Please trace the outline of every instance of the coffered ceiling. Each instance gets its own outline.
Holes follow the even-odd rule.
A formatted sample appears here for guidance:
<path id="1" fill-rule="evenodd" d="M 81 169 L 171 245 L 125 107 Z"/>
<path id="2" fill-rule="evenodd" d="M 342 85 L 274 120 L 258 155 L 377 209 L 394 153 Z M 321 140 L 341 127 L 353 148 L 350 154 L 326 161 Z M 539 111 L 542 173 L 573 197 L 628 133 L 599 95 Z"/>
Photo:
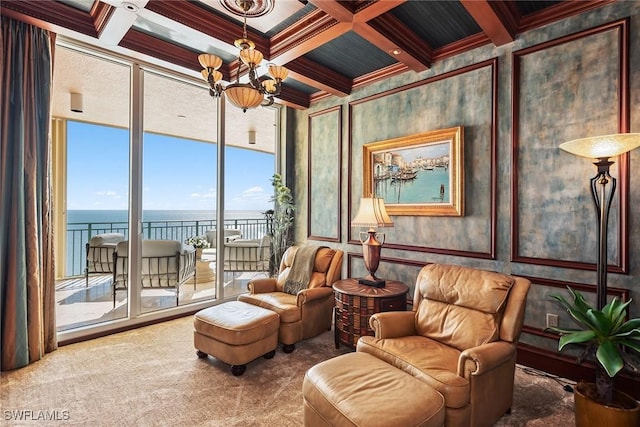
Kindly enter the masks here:
<path id="1" fill-rule="evenodd" d="M 257 0 L 257 7 L 273 2 L 273 10 L 264 17 L 252 17 L 254 9 L 248 12 L 248 38 L 253 40 L 267 61 L 286 66 L 291 71 L 277 102 L 296 108 L 307 108 L 313 101 L 330 95 L 345 96 L 357 88 L 399 73 L 426 70 L 439 60 L 487 44 L 498 46 L 512 42 L 522 32 L 607 4 L 612 1 L 507 1 L 467 0 L 432 1 L 409 0 L 357 0 L 347 1 L 325 0 Z M 225 59 L 221 70 L 226 81 L 233 81 L 238 70 L 237 49 L 232 43 L 242 35 L 242 17 L 230 13 L 223 5 L 236 0 L 102 0 L 36 0 L 3 0 L 1 13 L 75 39 L 196 76 L 201 68 L 196 57 L 202 52 L 213 53 Z"/>

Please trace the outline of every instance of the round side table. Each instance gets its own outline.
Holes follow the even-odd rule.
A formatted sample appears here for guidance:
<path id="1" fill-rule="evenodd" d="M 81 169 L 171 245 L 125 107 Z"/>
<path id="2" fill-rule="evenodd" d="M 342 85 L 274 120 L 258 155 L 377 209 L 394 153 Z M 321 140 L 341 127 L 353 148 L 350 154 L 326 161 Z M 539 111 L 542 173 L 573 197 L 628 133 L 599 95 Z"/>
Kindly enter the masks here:
<path id="1" fill-rule="evenodd" d="M 359 284 L 357 279 L 350 278 L 333 283 L 335 298 L 334 319 L 335 345 L 338 349 L 341 342 L 354 348 L 360 336 L 373 336 L 374 332 L 369 325 L 369 319 L 374 313 L 389 311 L 406 311 L 407 307 L 406 299 L 409 288 L 402 282 L 387 280 L 384 288 L 378 288 Z"/>

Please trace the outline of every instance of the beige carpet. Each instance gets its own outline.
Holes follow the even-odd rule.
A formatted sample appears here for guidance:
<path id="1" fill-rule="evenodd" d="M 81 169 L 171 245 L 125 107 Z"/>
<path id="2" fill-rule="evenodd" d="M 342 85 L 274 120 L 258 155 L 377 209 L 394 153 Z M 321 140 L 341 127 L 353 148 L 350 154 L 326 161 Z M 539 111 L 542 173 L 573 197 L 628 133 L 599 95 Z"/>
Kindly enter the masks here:
<path id="1" fill-rule="evenodd" d="M 245 374 L 238 378 L 230 374 L 228 366 L 210 357 L 205 360 L 196 358 L 192 336 L 192 316 L 60 348 L 40 361 L 22 369 L 0 374 L 0 425 L 13 426 L 32 425 L 120 426 L 302 426 L 301 386 L 305 371 L 316 363 L 349 351 L 345 348 L 335 349 L 332 331 L 300 343 L 292 354 L 284 354 L 279 348 L 274 358 L 269 360 L 262 358 L 250 363 Z M 529 374 L 519 367 L 516 374 L 515 399 L 512 414 L 499 421 L 498 426 L 569 426 L 574 424 L 572 394 L 563 390 L 561 381 Z M 15 421 L 18 415 L 39 421 Z M 59 421 L 42 421 L 48 417 L 57 417 Z"/>

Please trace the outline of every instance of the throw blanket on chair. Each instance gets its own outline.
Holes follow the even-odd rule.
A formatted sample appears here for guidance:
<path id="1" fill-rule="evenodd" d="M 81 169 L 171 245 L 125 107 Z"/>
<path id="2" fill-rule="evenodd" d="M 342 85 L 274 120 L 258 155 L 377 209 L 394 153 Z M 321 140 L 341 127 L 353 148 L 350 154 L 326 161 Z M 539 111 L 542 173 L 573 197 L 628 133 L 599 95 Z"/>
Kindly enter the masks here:
<path id="1" fill-rule="evenodd" d="M 311 277 L 315 261 L 316 253 L 322 247 L 318 246 L 310 245 L 300 247 L 296 253 L 292 266 L 283 287 L 283 291 L 290 294 L 295 295 L 301 290 L 305 289 L 308 287 Z"/>

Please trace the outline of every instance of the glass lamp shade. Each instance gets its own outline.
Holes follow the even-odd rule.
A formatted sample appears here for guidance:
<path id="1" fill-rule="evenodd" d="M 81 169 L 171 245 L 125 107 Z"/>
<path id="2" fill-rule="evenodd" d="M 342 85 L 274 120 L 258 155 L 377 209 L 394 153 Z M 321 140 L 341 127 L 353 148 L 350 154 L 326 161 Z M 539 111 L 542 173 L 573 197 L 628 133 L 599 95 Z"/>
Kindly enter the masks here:
<path id="1" fill-rule="evenodd" d="M 569 141 L 561 144 L 558 148 L 573 154 L 584 157 L 596 159 L 606 159 L 620 155 L 632 150 L 640 146 L 640 133 L 626 133 L 624 134 L 616 134 L 583 138 Z"/>
<path id="2" fill-rule="evenodd" d="M 278 79 L 281 81 L 285 79 L 288 75 L 288 69 L 283 66 L 278 66 L 274 64 L 269 64 L 268 69 L 270 74 L 274 79 Z"/>
<path id="3" fill-rule="evenodd" d="M 231 103 L 235 106 L 245 111 L 249 109 L 258 107 L 262 102 L 264 98 L 260 92 L 247 83 L 232 83 L 225 87 L 225 93 Z"/>
<path id="4" fill-rule="evenodd" d="M 262 85 L 268 93 L 274 93 L 276 90 L 276 84 L 275 80 L 271 79 L 266 80 L 262 81 Z"/>
<path id="5" fill-rule="evenodd" d="M 211 54 L 203 54 L 198 55 L 198 60 L 203 68 L 210 68 L 216 70 L 220 68 L 223 62 L 221 58 L 215 55 Z"/>
<path id="6" fill-rule="evenodd" d="M 393 227 L 393 223 L 386 210 L 383 198 L 366 198 L 362 197 L 360 204 L 359 209 L 351 223 L 351 227 Z"/>
<path id="7" fill-rule="evenodd" d="M 213 82 L 216 83 L 223 79 L 221 78 L 223 77 L 222 73 L 216 70 L 212 71 Z M 203 69 L 201 72 L 202 75 L 206 82 L 208 79 L 209 74 L 207 69 Z"/>
<path id="8" fill-rule="evenodd" d="M 251 48 L 241 50 L 239 55 L 243 63 L 247 65 L 252 65 L 256 66 L 260 64 L 263 59 L 263 54 L 258 50 Z"/>

